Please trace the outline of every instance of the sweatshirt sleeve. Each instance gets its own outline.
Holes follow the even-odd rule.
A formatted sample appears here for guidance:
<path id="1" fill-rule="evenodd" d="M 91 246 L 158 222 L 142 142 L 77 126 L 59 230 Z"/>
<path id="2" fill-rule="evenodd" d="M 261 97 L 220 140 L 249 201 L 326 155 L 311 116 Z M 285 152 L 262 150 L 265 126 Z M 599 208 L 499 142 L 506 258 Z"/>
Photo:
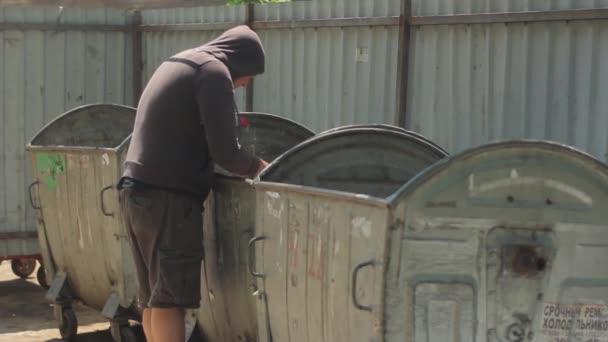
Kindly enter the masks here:
<path id="1" fill-rule="evenodd" d="M 202 65 L 198 70 L 195 81 L 195 89 L 196 99 L 204 128 L 211 158 L 220 166 L 230 172 L 243 176 L 253 178 L 260 164 L 260 160 L 241 148 L 237 141 L 236 132 L 237 123 L 235 114 L 233 85 L 226 67 L 220 62 L 213 61 Z"/>

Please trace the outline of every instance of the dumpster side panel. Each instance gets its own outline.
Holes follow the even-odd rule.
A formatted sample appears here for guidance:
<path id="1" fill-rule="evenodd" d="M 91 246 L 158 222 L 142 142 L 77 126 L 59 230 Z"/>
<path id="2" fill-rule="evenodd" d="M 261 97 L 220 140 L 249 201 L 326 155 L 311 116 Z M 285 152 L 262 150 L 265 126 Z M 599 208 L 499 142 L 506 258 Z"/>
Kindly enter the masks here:
<path id="1" fill-rule="evenodd" d="M 220 331 L 217 325 L 220 323 L 216 317 L 215 309 L 213 311 L 213 306 L 215 299 L 214 293 L 210 291 L 214 285 L 208 278 L 207 274 L 216 274 L 211 272 L 211 267 L 207 266 L 211 262 L 211 256 L 216 255 L 215 250 L 215 245 L 213 240 L 215 231 L 215 199 L 214 192 L 211 190 L 204 204 L 203 223 L 203 240 L 205 254 L 201 270 L 201 301 L 200 308 L 197 319 L 198 323 L 198 328 L 205 341 L 221 340 Z"/>
<path id="2" fill-rule="evenodd" d="M 102 274 L 111 280 L 112 286 L 122 299 L 120 304 L 125 307 L 129 307 L 129 303 L 125 303 L 124 279 L 122 277 L 122 272 L 124 264 L 123 251 L 123 245 L 128 243 L 128 237 L 124 228 L 118 200 L 118 192 L 113 188 L 104 192 L 101 191 L 109 186 L 113 186 L 118 178 L 118 171 L 120 170 L 119 157 L 114 153 L 107 153 L 103 152 L 92 156 L 96 177 L 90 180 L 93 185 L 91 196 L 96 196 L 98 199 L 99 206 L 87 208 L 96 219 L 95 223 L 98 224 L 100 237 L 102 239 L 104 248 L 107 254 L 101 259 L 104 261 Z M 108 216 L 101 210 L 105 210 L 107 214 L 113 216 Z"/>
<path id="3" fill-rule="evenodd" d="M 104 233 L 107 228 L 100 225 L 101 221 L 99 191 L 96 184 L 98 170 L 95 170 L 95 154 L 66 152 L 67 165 L 66 172 L 67 201 L 58 209 L 65 219 L 65 223 L 58 227 L 64 238 L 62 247 L 69 252 L 67 261 L 65 265 L 70 283 L 76 295 L 82 299 L 86 304 L 100 310 L 109 296 L 108 289 L 112 287 L 112 281 L 108 277 L 105 265 L 107 259 L 116 257 L 116 255 L 105 255 L 110 250 Z"/>
<path id="4" fill-rule="evenodd" d="M 382 324 L 379 320 L 383 279 L 385 236 L 388 210 L 380 206 L 358 203 L 349 196 L 331 198 L 282 189 L 279 185 L 260 190 L 257 195 L 258 207 L 255 233 L 268 238 L 256 245 L 256 259 L 257 271 L 264 273 L 265 277 L 259 284 L 268 301 L 268 313 L 263 303 L 258 303 L 258 312 L 261 341 L 269 333 L 264 329 L 269 321 L 273 341 L 338 341 L 369 340 L 379 336 Z M 357 286 L 354 291 L 358 303 L 372 307 L 372 312 L 362 311 L 355 308 L 352 302 L 352 271 L 359 263 L 374 260 L 374 265 L 361 269 L 357 277 Z"/>
<path id="5" fill-rule="evenodd" d="M 51 271 L 53 277 L 56 272 L 66 272 L 75 295 L 88 305 L 98 309 L 102 308 L 111 291 L 117 283 L 122 263 L 120 250 L 115 250 L 116 241 L 128 242 L 120 231 L 122 224 L 118 212 L 119 208 L 116 195 L 104 194 L 106 209 L 114 214 L 113 218 L 106 217 L 101 213 L 100 184 L 114 184 L 118 173 L 117 156 L 109 152 L 97 153 L 73 151 L 49 150 L 33 152 L 35 167 L 39 181 L 38 192 L 40 197 L 42 222 L 38 227 L 47 238 L 48 247 L 44 241 L 39 242 L 46 253 L 45 263 L 53 265 L 55 270 Z"/>
<path id="6" fill-rule="evenodd" d="M 478 302 L 477 295 L 485 291 L 485 273 L 477 267 L 480 260 L 479 249 L 481 245 L 478 230 L 473 226 L 465 226 L 458 230 L 448 228 L 432 237 L 408 236 L 408 229 L 425 230 L 424 222 L 414 226 L 410 217 L 406 216 L 407 206 L 403 203 L 395 209 L 395 224 L 401 228 L 391 231 L 389 265 L 387 275 L 386 306 L 387 320 L 386 341 L 485 341 L 487 337 L 476 334 L 477 315 L 483 315 L 485 311 L 485 303 Z"/>
<path id="7" fill-rule="evenodd" d="M 257 328 L 255 318 L 255 300 L 252 295 L 252 286 L 254 281 L 247 270 L 247 243 L 253 237 L 255 213 L 255 194 L 251 186 L 244 181 L 236 180 L 226 180 L 225 183 L 220 182 L 216 195 L 218 245 L 220 250 L 222 270 L 221 274 L 223 287 L 225 292 L 231 331 L 231 340 L 242 341 L 253 341 L 257 335 Z"/>
<path id="8" fill-rule="evenodd" d="M 126 148 L 115 153 L 101 152 L 93 156 L 96 178 L 90 180 L 94 185 L 92 194 L 99 200 L 99 206 L 87 208 L 95 218 L 103 244 L 105 254 L 102 258 L 104 262 L 102 274 L 110 281 L 111 287 L 104 290 L 108 296 L 108 289 L 117 293 L 122 307 L 128 308 L 132 306 L 136 297 L 137 287 L 137 279 L 128 235 L 120 207 L 119 193 L 115 186 L 121 175 L 122 163 L 126 154 Z"/>
<path id="9" fill-rule="evenodd" d="M 32 201 L 37 204 L 40 208 L 36 210 L 36 220 L 39 246 L 45 268 L 47 278 L 49 281 L 55 278 L 55 262 L 54 257 L 51 256 L 50 241 L 51 237 L 48 235 L 46 227 L 46 221 L 56 220 L 56 216 L 50 214 L 52 212 L 49 208 L 49 215 L 44 215 L 44 210 L 42 202 L 42 194 L 47 194 L 40 191 L 40 187 L 44 178 L 42 173 L 40 171 L 37 159 L 37 153 L 30 153 L 29 156 L 30 157 L 32 182 L 33 184 L 31 190 Z"/>
<path id="10" fill-rule="evenodd" d="M 608 269 L 602 266 L 608 255 L 608 216 L 605 209 L 608 204 L 608 167 L 586 155 L 560 145 L 535 142 L 495 144 L 475 149 L 429 168 L 404 188 L 394 216 L 403 220 L 400 238 L 391 238 L 391 260 L 387 277 L 386 341 L 418 340 L 433 341 L 487 341 L 532 339 L 536 341 L 602 341 L 608 339 Z"/>
<path id="11" fill-rule="evenodd" d="M 199 328 L 204 336 L 211 341 L 254 341 L 257 335 L 257 325 L 255 307 L 255 300 L 252 295 L 253 280 L 247 270 L 247 244 L 253 235 L 255 204 L 252 186 L 242 180 L 219 178 L 205 204 L 204 236 L 205 258 L 202 277 L 202 301 L 199 313 Z"/>
<path id="12" fill-rule="evenodd" d="M 64 240 L 62 231 L 56 228 L 66 224 L 64 214 L 60 209 L 61 204 L 67 202 L 67 192 L 65 167 L 67 167 L 66 162 L 65 155 L 61 153 L 53 153 L 36 151 L 32 153 L 34 169 L 39 184 L 37 186 L 41 208 L 40 213 L 43 224 L 39 224 L 39 235 L 46 235 L 48 244 L 41 245 L 42 249 L 47 251 L 49 258 L 44 260 L 48 273 L 47 277 L 51 282 L 57 272 L 64 271 L 67 260 L 67 250 L 61 247 Z"/>

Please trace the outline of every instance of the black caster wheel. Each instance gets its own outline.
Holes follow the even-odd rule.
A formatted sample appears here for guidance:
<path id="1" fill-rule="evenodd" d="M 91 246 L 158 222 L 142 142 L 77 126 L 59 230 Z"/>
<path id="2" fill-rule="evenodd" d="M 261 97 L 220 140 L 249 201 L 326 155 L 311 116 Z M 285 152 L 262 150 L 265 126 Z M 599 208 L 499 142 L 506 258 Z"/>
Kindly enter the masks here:
<path id="1" fill-rule="evenodd" d="M 59 325 L 60 334 L 63 340 L 73 340 L 77 336 L 77 332 L 78 324 L 76 316 L 72 308 L 70 307 L 66 307 L 61 309 L 62 313 L 62 321 Z"/>
<path id="2" fill-rule="evenodd" d="M 111 334 L 115 342 L 138 342 L 137 336 L 134 330 L 127 324 L 113 324 L 111 327 Z"/>
<path id="3" fill-rule="evenodd" d="M 15 259 L 11 261 L 11 268 L 14 274 L 18 276 L 23 279 L 25 279 L 31 275 L 34 272 L 36 264 L 36 259 Z"/>
<path id="4" fill-rule="evenodd" d="M 42 288 L 49 289 L 49 285 L 48 284 L 45 270 L 43 266 L 42 265 L 38 268 L 37 275 L 36 274 L 38 283 L 41 285 Z"/>

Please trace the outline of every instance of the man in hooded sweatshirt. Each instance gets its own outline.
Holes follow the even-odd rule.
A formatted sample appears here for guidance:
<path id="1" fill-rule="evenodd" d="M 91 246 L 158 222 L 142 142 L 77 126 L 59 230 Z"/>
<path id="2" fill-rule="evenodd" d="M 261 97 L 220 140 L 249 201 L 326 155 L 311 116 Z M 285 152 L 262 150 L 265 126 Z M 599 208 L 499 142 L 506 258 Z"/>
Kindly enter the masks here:
<path id="1" fill-rule="evenodd" d="M 225 32 L 218 38 L 204 45 L 178 53 L 160 65 L 143 91 L 137 110 L 133 134 L 124 166 L 124 173 L 119 185 L 123 215 L 128 226 L 139 284 L 138 300 L 143 309 L 143 327 L 148 342 L 184 342 L 184 309 L 200 307 L 200 273 L 203 254 L 202 215 L 203 202 L 208 194 L 214 179 L 214 163 L 231 172 L 252 179 L 266 166 L 266 162 L 249 154 L 239 146 L 236 134 L 237 122 L 233 88 L 247 85 L 254 76 L 264 72 L 264 51 L 258 35 L 246 26 L 239 26 Z"/>

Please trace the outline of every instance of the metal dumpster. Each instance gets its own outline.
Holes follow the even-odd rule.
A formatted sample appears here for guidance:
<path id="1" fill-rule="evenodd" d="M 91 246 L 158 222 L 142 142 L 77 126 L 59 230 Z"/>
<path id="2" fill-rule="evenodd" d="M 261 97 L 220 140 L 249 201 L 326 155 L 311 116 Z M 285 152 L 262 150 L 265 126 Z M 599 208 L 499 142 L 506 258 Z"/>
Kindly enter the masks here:
<path id="1" fill-rule="evenodd" d="M 38 233 L 46 269 L 52 283 L 46 297 L 55 303 L 55 312 L 62 337 L 69 339 L 77 334 L 77 321 L 71 306 L 72 301 L 79 300 L 91 307 L 99 310 L 112 321 L 112 332 L 116 340 L 134 341 L 135 337 L 129 328 L 127 319 L 137 317 L 134 305 L 137 283 L 128 239 L 119 209 L 118 194 L 114 187 L 121 175 L 121 169 L 134 123 L 135 109 L 130 107 L 104 104 L 79 107 L 64 114 L 44 127 L 27 146 L 31 159 L 34 182 L 31 188 L 38 213 Z"/>
<path id="2" fill-rule="evenodd" d="M 473 149 L 437 164 L 423 172 L 389 199 L 391 211 L 386 249 L 383 302 L 374 302 L 383 312 L 372 312 L 385 318 L 384 339 L 390 341 L 608 341 L 608 268 L 603 265 L 608 255 L 608 167 L 591 157 L 566 146 L 543 142 L 525 141 L 499 143 Z"/>
<path id="3" fill-rule="evenodd" d="M 295 185 L 271 183 L 276 181 L 291 182 L 290 173 L 283 170 L 279 159 L 261 175 L 262 182 L 255 182 L 258 204 L 255 271 L 259 278 L 259 320 L 269 328 L 260 330 L 260 341 L 290 341 L 543 341 L 608 341 L 608 270 L 600 264 L 608 258 L 608 167 L 590 156 L 565 146 L 546 142 L 520 141 L 498 143 L 476 148 L 438 162 L 423 171 L 391 195 L 380 198 L 326 190 L 304 184 L 306 179 L 293 171 Z M 314 159 L 311 164 L 322 166 Z"/>
<path id="4" fill-rule="evenodd" d="M 252 238 L 255 215 L 255 194 L 249 181 L 219 175 L 212 192 L 205 203 L 204 226 L 204 243 L 205 251 L 204 266 L 202 271 L 201 308 L 198 314 L 199 331 L 207 341 L 244 342 L 257 340 L 257 320 L 252 287 L 254 281 L 247 271 L 247 243 Z M 241 113 L 240 118 L 240 145 L 266 160 L 270 161 L 297 144 L 313 136 L 310 130 L 294 122 L 275 115 L 260 113 Z M 221 173 L 228 174 L 220 169 Z"/>
<path id="5" fill-rule="evenodd" d="M 258 279 L 257 286 L 259 334 L 259 341 L 370 341 L 380 334 L 382 326 L 380 307 L 375 307 L 373 315 L 357 309 L 351 304 L 353 294 L 360 308 L 381 303 L 383 291 L 385 248 L 389 224 L 389 205 L 384 199 L 421 171 L 446 156 L 444 151 L 414 134 L 392 128 L 366 127 L 355 127 L 335 130 L 315 137 L 297 146 L 277 159 L 263 172 L 255 183 L 257 206 L 255 228 L 257 236 L 251 240 L 250 249 L 256 252 L 251 271 Z M 357 270 L 357 277 L 351 278 L 353 270 Z"/>

